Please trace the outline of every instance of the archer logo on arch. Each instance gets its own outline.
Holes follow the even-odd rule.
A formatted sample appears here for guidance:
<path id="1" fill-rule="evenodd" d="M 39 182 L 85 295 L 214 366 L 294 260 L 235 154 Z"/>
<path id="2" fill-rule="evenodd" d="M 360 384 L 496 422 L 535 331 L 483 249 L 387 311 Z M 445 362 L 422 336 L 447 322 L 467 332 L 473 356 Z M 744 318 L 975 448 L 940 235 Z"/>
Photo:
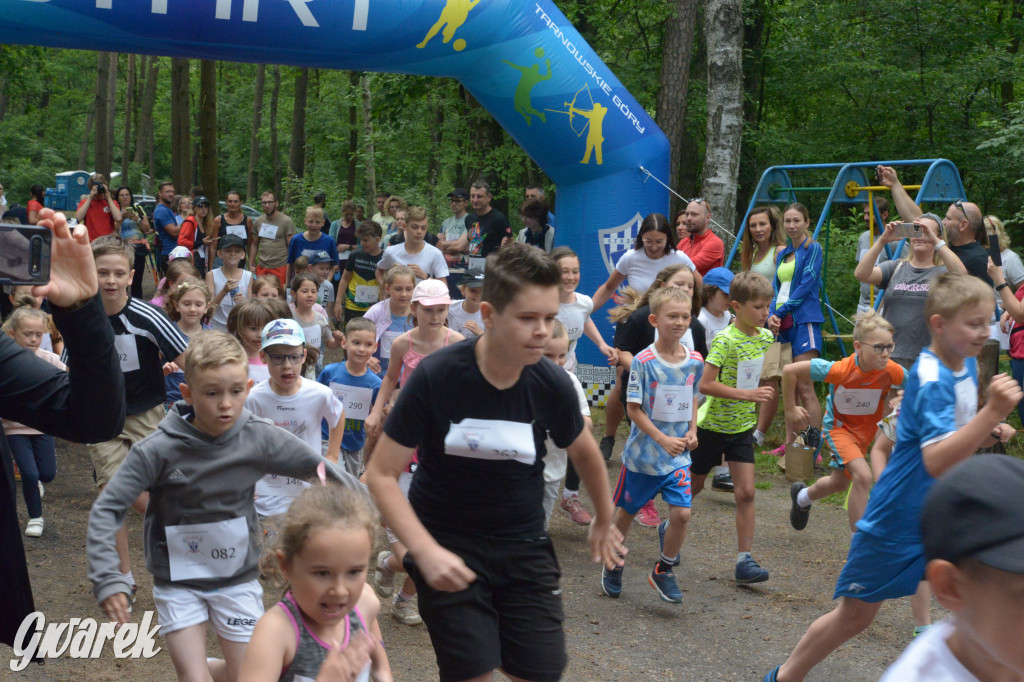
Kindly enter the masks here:
<path id="1" fill-rule="evenodd" d="M 602 258 L 610 275 L 613 272 L 615 265 L 623 254 L 632 248 L 643 218 L 638 211 L 630 220 L 623 224 L 615 227 L 607 228 L 597 231 Z"/>
<path id="2" fill-rule="evenodd" d="M 597 166 L 603 164 L 603 124 L 608 108 L 594 100 L 588 85 L 584 83 L 582 87 L 575 93 L 572 100 L 564 102 L 565 109 L 548 109 L 548 111 L 567 115 L 569 128 L 575 133 L 578 138 L 587 133 L 586 143 L 584 155 L 580 163 L 585 165 L 589 164 L 593 151 Z M 580 99 L 585 92 L 585 99 Z"/>

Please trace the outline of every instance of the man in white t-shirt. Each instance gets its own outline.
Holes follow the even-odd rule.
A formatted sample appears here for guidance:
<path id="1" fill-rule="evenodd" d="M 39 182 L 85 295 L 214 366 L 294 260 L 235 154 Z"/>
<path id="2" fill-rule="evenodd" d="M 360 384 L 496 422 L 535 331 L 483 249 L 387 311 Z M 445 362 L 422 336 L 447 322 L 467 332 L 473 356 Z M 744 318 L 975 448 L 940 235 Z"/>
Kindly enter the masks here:
<path id="1" fill-rule="evenodd" d="M 376 279 L 380 282 L 384 281 L 387 270 L 394 265 L 403 264 L 411 267 L 418 281 L 430 278 L 438 279 L 447 284 L 449 270 L 442 253 L 439 249 L 426 243 L 425 239 L 428 228 L 428 222 L 425 210 L 418 206 L 411 206 L 407 212 L 406 241 L 387 248 L 376 269 Z"/>

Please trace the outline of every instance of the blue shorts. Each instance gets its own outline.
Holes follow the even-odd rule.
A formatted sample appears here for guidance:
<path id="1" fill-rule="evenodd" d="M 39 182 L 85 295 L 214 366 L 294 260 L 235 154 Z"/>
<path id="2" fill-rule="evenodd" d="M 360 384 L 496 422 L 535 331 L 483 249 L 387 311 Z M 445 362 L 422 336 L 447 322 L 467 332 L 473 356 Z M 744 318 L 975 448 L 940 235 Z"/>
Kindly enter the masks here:
<path id="1" fill-rule="evenodd" d="M 849 597 L 871 603 L 913 595 L 917 591 L 919 583 L 924 580 L 926 563 L 922 544 L 890 541 L 858 530 L 854 535 L 845 565 L 838 579 L 834 598 Z"/>
<path id="2" fill-rule="evenodd" d="M 791 350 L 793 358 L 811 351 L 817 351 L 820 357 L 823 349 L 823 343 L 820 323 L 801 323 L 778 333 L 778 340 L 784 344 L 791 344 Z"/>
<path id="3" fill-rule="evenodd" d="M 615 505 L 622 508 L 629 514 L 635 514 L 660 492 L 663 500 L 670 506 L 690 508 L 692 503 L 690 472 L 689 466 L 682 467 L 667 475 L 649 475 L 633 472 L 622 466 L 619 479 L 614 492 L 613 498 Z"/>

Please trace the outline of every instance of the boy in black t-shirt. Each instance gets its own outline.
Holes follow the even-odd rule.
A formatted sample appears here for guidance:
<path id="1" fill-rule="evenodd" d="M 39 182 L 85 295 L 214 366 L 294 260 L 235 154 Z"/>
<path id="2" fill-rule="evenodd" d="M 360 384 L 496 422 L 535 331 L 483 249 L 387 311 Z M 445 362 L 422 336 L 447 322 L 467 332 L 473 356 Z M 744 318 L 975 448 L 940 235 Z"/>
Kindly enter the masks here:
<path id="1" fill-rule="evenodd" d="M 589 533 L 593 559 L 609 567 L 620 566 L 625 553 L 620 534 L 611 524 L 612 508 L 607 476 L 596 442 L 584 426 L 575 391 L 565 371 L 542 357 L 558 308 L 559 270 L 549 256 L 524 244 L 510 244 L 488 259 L 481 311 L 485 334 L 440 350 L 424 359 L 403 388 L 369 464 L 366 481 L 390 527 L 409 549 L 405 564 L 418 588 L 420 612 L 432 639 L 442 680 L 465 680 L 491 674 L 496 667 L 521 680 L 559 680 L 566 664 L 559 571 L 550 538 L 546 535 L 542 502 L 544 441 L 548 433 L 557 446 L 565 448 L 593 498 L 596 514 Z M 396 481 L 418 447 L 419 463 L 406 501 Z M 449 401 L 441 396 L 472 397 Z"/>
<path id="2" fill-rule="evenodd" d="M 101 492 L 113 476 L 133 445 L 156 430 L 165 413 L 163 405 L 167 399 L 164 366 L 171 361 L 184 370 L 184 352 L 189 342 L 162 310 L 146 302 L 129 296 L 126 290 L 133 280 L 135 249 L 116 235 L 107 235 L 93 241 L 91 247 L 97 270 L 101 298 L 114 334 L 114 341 L 124 378 L 126 409 L 126 418 L 123 430 L 114 440 L 88 445 L 96 482 Z M 115 536 L 122 572 L 127 578 L 131 578 L 126 527 L 122 527 Z M 142 493 L 133 505 L 139 513 L 145 513 L 149 493 Z"/>

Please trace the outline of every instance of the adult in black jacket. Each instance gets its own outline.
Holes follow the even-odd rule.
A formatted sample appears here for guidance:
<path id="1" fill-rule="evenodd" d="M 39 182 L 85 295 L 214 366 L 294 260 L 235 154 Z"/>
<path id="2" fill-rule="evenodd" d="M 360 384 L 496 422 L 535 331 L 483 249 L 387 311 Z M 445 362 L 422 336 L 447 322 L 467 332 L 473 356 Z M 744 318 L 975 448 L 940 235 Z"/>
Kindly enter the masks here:
<path id="1" fill-rule="evenodd" d="M 114 344 L 113 332 L 97 294 L 97 276 L 86 230 L 82 225 L 69 232 L 65 216 L 43 208 L 38 224 L 53 230 L 51 278 L 47 285 L 35 287 L 33 294 L 46 296 L 52 307 L 54 319 L 65 341 L 68 372 L 61 372 L 18 346 L 8 335 L 0 334 L 0 416 L 67 440 L 82 442 L 103 442 L 122 431 L 125 414 L 124 384 Z M 11 454 L 0 428 L 0 549 L 0 582 L 5 605 L 0 611 L 0 642 L 11 645 L 24 618 L 35 610 L 15 504 L 16 496 Z"/>

